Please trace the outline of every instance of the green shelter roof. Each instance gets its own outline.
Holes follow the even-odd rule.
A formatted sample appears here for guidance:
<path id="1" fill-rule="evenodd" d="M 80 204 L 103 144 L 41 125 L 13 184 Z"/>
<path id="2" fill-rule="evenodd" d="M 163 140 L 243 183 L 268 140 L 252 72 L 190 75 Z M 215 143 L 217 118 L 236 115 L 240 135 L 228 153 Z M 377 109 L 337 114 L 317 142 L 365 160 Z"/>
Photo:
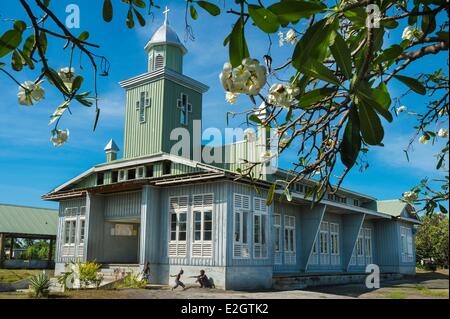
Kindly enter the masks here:
<path id="1" fill-rule="evenodd" d="M 57 230 L 58 212 L 57 210 L 41 208 L 4 204 L 0 204 L 0 233 L 8 233 L 34 235 L 45 235 L 56 236 Z"/>
<path id="2" fill-rule="evenodd" d="M 409 207 L 410 205 L 400 200 L 383 200 L 381 201 L 377 201 L 377 211 L 396 217 L 400 217 L 401 216 L 403 211 Z M 414 209 L 411 210 L 414 211 Z"/>

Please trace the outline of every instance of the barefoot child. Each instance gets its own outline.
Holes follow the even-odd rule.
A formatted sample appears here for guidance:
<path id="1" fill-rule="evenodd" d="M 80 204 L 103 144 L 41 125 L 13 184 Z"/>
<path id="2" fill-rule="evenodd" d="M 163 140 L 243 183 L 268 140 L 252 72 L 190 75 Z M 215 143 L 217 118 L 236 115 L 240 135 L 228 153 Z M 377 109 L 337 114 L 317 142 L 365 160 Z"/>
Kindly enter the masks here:
<path id="1" fill-rule="evenodd" d="M 176 286 L 172 287 L 172 290 L 176 289 L 179 285 L 180 286 L 185 290 L 185 286 L 183 282 L 181 282 L 181 276 L 182 276 L 184 272 L 182 268 L 179 273 L 176 275 L 170 275 L 170 277 L 176 277 L 175 280 L 175 285 Z"/>

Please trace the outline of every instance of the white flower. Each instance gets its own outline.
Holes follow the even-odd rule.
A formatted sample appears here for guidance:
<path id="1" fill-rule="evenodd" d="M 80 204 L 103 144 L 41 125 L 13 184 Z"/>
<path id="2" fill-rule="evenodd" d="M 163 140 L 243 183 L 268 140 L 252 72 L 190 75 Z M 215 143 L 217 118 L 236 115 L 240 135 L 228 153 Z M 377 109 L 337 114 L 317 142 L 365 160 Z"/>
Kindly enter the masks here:
<path id="1" fill-rule="evenodd" d="M 441 128 L 437 133 L 438 136 L 442 138 L 448 138 L 449 134 L 448 130 L 444 128 Z"/>
<path id="2" fill-rule="evenodd" d="M 37 101 L 39 101 L 45 97 L 45 93 L 44 89 L 39 85 L 43 82 L 42 80 L 36 83 L 35 83 L 31 81 L 27 81 L 23 83 L 19 87 L 19 91 L 17 95 L 18 97 L 19 104 L 28 106 L 33 105 L 33 101 L 39 102 Z"/>
<path id="3" fill-rule="evenodd" d="M 446 109 L 444 108 L 442 108 L 439 112 L 439 116 L 443 117 L 446 113 Z"/>
<path id="4" fill-rule="evenodd" d="M 56 148 L 57 147 L 61 146 L 68 140 L 69 136 L 69 131 L 68 129 L 64 130 L 60 130 L 56 129 L 52 131 L 52 135 L 50 140 Z"/>
<path id="5" fill-rule="evenodd" d="M 228 103 L 233 104 L 235 103 L 239 94 L 238 93 L 226 92 L 226 94 L 225 98 Z"/>
<path id="6" fill-rule="evenodd" d="M 397 109 L 397 114 L 404 112 L 407 110 L 407 107 L 403 105 L 398 108 Z"/>
<path id="7" fill-rule="evenodd" d="M 403 194 L 403 199 L 409 202 L 413 202 L 413 201 L 417 200 L 418 196 L 417 193 L 410 191 L 408 191 Z"/>
<path id="8" fill-rule="evenodd" d="M 413 41 L 415 39 L 422 37 L 423 33 L 422 31 L 416 28 L 412 28 L 411 26 L 407 26 L 403 31 L 402 35 L 402 39 L 405 40 Z"/>
<path id="9" fill-rule="evenodd" d="M 269 90 L 269 94 L 268 99 L 269 103 L 273 105 L 278 106 L 288 107 L 292 105 L 296 97 L 299 93 L 299 89 L 295 87 L 294 88 L 289 84 L 281 84 L 273 84 Z"/>
<path id="10" fill-rule="evenodd" d="M 243 59 L 242 64 L 234 68 L 231 67 L 230 63 L 225 63 L 222 71 L 219 76 L 222 85 L 225 91 L 236 94 L 236 93 L 240 93 L 252 95 L 258 95 L 261 89 L 266 82 L 266 68 L 257 60 L 249 58 Z"/>
<path id="11" fill-rule="evenodd" d="M 297 41 L 297 36 L 294 30 L 292 29 L 290 29 L 286 34 L 285 39 L 286 41 L 292 43 L 290 44 L 295 44 Z"/>
<path id="12" fill-rule="evenodd" d="M 272 152 L 269 150 L 262 152 L 261 155 L 261 159 L 266 160 L 268 160 L 272 158 L 273 156 Z"/>
<path id="13" fill-rule="evenodd" d="M 69 68 L 70 67 L 59 68 L 58 73 L 59 77 L 60 77 L 66 86 L 67 88 L 71 89 L 73 80 L 74 80 L 75 76 L 75 70 L 73 67 Z"/>
<path id="14" fill-rule="evenodd" d="M 419 138 L 419 142 L 423 144 L 427 144 L 430 138 L 428 135 L 424 135 Z"/>

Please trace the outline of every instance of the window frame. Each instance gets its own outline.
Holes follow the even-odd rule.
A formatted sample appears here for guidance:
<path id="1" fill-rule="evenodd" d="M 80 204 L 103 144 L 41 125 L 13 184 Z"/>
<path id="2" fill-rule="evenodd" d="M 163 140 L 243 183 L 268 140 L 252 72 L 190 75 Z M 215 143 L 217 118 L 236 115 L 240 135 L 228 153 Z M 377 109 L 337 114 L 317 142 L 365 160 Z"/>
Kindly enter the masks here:
<path id="1" fill-rule="evenodd" d="M 233 243 L 233 259 L 251 259 L 250 246 L 250 240 L 249 236 L 251 233 L 249 228 L 251 227 L 250 219 L 251 213 L 251 196 L 238 193 L 233 193 Z M 239 236 L 239 240 L 236 241 L 236 232 L 237 234 L 236 224 L 237 216 L 239 216 L 239 228 L 238 232 Z M 236 247 L 240 246 L 240 250 L 241 254 L 237 255 Z M 241 198 L 240 202 L 236 200 L 239 196 Z M 242 253 L 245 248 L 246 254 Z"/>
<path id="2" fill-rule="evenodd" d="M 187 257 L 187 247 L 189 235 L 189 196 L 170 196 L 168 201 L 169 205 L 168 216 L 168 238 L 167 242 L 168 244 L 168 249 L 167 254 L 168 258 L 179 257 Z M 185 199 L 186 202 L 186 206 L 174 208 L 171 207 L 171 203 L 173 198 L 177 198 L 178 204 L 181 198 Z M 180 216 L 184 214 L 185 216 L 185 221 L 183 222 L 185 225 L 185 230 L 180 230 L 180 225 L 182 224 L 180 221 Z M 172 232 L 173 234 L 172 225 L 173 221 L 171 220 L 174 215 L 176 219 L 175 222 L 175 239 L 172 239 Z M 176 254 L 170 254 L 170 248 L 171 244 L 176 244 Z M 180 240 L 180 232 L 185 232 L 185 240 Z M 179 246 L 184 244 L 184 254 L 179 252 Z"/>

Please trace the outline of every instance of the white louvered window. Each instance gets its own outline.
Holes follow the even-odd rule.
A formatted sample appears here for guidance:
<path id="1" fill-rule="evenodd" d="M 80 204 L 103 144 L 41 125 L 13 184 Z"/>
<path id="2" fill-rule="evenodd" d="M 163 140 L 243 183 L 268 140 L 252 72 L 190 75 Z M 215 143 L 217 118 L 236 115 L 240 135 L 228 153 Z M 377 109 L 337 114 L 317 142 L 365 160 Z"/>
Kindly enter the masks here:
<path id="1" fill-rule="evenodd" d="M 284 250 L 285 264 L 296 264 L 296 245 L 295 240 L 296 236 L 295 231 L 296 227 L 295 220 L 295 216 L 285 215 L 284 218 Z"/>
<path id="2" fill-rule="evenodd" d="M 413 241 L 412 230 L 413 229 L 402 226 L 400 227 L 401 245 L 401 258 L 402 262 L 406 263 L 413 262 Z"/>
<path id="3" fill-rule="evenodd" d="M 137 166 L 136 173 L 136 179 L 140 179 L 145 178 L 145 166 L 139 166 L 138 168 Z"/>
<path id="4" fill-rule="evenodd" d="M 193 209 L 193 226 L 192 257 L 212 257 L 212 250 L 213 244 L 212 240 L 213 236 L 213 194 L 204 194 L 200 195 L 193 195 L 193 203 L 192 201 Z"/>
<path id="5" fill-rule="evenodd" d="M 164 67 L 164 54 L 162 53 L 157 53 L 155 60 L 155 70 L 160 69 Z"/>
<path id="6" fill-rule="evenodd" d="M 250 208 L 250 197 L 246 195 L 234 194 L 233 200 L 234 214 L 234 219 L 233 258 L 249 258 L 250 256 L 248 240 L 248 223 Z"/>
<path id="7" fill-rule="evenodd" d="M 168 257 L 186 257 L 187 227 L 188 198 L 189 196 L 181 196 L 177 197 L 169 197 L 169 238 Z"/>
<path id="8" fill-rule="evenodd" d="M 127 170 L 123 169 L 122 169 L 118 171 L 118 182 L 121 182 L 126 180 L 127 176 Z"/>
<path id="9" fill-rule="evenodd" d="M 361 228 L 357 239 L 356 244 L 351 257 L 350 265 L 356 266 L 354 265 L 363 266 L 372 263 L 373 259 L 373 251 L 372 232 L 372 228 Z"/>
<path id="10" fill-rule="evenodd" d="M 281 245 L 282 236 L 281 229 L 281 215 L 279 214 L 274 214 L 273 230 L 274 238 L 274 263 L 277 264 L 282 264 Z"/>
<path id="11" fill-rule="evenodd" d="M 254 240 L 253 243 L 253 248 L 254 258 L 268 258 L 268 253 L 267 240 L 268 208 L 265 203 L 265 199 L 255 197 L 253 201 L 254 207 L 254 213 L 253 236 Z"/>
<path id="12" fill-rule="evenodd" d="M 330 223 L 330 236 L 331 256 L 331 264 L 334 265 L 339 265 L 340 263 L 340 255 L 339 228 L 339 224 L 335 223 Z"/>
<path id="13" fill-rule="evenodd" d="M 329 223 L 324 221 L 323 221 L 320 226 L 319 238 L 320 240 L 319 244 L 320 250 L 320 264 L 322 265 L 326 265 L 330 263 L 329 248 Z"/>

